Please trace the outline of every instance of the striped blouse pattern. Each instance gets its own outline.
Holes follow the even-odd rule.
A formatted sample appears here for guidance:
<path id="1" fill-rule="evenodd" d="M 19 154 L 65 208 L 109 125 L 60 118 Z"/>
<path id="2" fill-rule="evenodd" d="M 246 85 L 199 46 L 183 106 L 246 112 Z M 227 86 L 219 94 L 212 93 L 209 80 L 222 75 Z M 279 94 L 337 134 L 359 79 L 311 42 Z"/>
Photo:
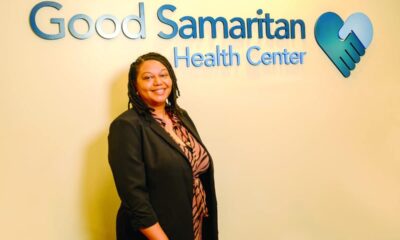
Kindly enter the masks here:
<path id="1" fill-rule="evenodd" d="M 180 120 L 175 114 L 171 114 L 170 117 L 172 121 L 173 129 L 174 132 L 180 139 L 184 144 L 175 141 L 180 147 L 183 152 L 188 159 L 192 168 L 193 178 L 193 191 L 192 210 L 193 220 L 194 240 L 202 240 L 202 227 L 203 217 L 208 217 L 208 210 L 206 204 L 206 197 L 204 189 L 199 176 L 207 170 L 209 166 L 209 158 L 208 154 L 204 148 L 183 125 Z M 166 125 L 163 119 L 156 117 L 153 113 L 153 116 L 160 124 L 164 129 Z"/>

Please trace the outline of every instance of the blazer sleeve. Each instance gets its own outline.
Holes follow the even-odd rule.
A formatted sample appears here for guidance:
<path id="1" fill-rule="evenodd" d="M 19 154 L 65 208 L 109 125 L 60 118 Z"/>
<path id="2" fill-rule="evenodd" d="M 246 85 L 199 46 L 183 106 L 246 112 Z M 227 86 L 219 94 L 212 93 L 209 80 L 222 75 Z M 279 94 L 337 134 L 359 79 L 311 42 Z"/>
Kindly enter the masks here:
<path id="1" fill-rule="evenodd" d="M 128 207 L 131 225 L 134 231 L 138 230 L 140 228 L 148 227 L 156 223 L 158 220 L 154 210 L 150 202 L 146 184 L 146 173 L 141 151 L 142 147 L 141 138 L 140 127 L 125 120 L 118 119 L 111 122 L 108 138 L 109 151 L 108 153 L 109 163 L 111 168 L 118 193 L 124 206 Z"/>

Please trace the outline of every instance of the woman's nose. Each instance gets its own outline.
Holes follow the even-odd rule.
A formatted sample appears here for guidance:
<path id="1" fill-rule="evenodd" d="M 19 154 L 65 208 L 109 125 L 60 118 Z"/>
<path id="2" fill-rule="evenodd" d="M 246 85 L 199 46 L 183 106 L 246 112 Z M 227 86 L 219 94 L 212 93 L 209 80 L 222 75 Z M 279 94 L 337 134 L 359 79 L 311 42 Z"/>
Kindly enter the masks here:
<path id="1" fill-rule="evenodd" d="M 162 82 L 160 78 L 156 76 L 155 78 L 154 76 L 154 79 L 153 84 L 156 85 L 160 85 Z"/>

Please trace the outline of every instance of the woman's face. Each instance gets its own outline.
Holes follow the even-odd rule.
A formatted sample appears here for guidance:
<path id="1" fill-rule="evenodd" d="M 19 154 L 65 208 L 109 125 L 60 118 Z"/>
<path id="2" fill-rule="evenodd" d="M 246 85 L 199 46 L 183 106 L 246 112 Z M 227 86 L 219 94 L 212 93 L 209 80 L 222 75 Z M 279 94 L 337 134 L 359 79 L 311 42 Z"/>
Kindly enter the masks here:
<path id="1" fill-rule="evenodd" d="M 139 95 L 149 107 L 153 107 L 165 106 L 166 99 L 167 99 L 171 92 L 172 86 L 172 81 L 170 77 L 169 73 L 167 69 L 163 64 L 158 61 L 154 60 L 147 60 L 140 65 L 137 76 L 136 87 Z"/>

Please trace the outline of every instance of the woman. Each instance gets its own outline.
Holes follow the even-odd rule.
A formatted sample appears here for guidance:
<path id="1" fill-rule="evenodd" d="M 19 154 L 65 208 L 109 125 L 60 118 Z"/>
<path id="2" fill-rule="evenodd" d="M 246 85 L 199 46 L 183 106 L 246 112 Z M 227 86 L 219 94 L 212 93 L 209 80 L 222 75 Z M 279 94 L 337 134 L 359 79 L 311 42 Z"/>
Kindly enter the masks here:
<path id="1" fill-rule="evenodd" d="M 155 240 L 218 240 L 217 217 L 217 205 L 214 185 L 213 166 L 212 159 L 202 142 L 194 124 L 186 111 L 179 107 L 176 101 L 179 95 L 176 77 L 171 65 L 167 59 L 158 53 L 148 53 L 138 58 L 131 66 L 129 74 L 128 91 L 129 100 L 128 109 L 114 120 L 111 124 L 108 138 L 109 144 L 109 160 L 118 193 L 121 199 L 121 204 L 117 217 L 117 240 L 124 240 L 148 239 Z"/>

